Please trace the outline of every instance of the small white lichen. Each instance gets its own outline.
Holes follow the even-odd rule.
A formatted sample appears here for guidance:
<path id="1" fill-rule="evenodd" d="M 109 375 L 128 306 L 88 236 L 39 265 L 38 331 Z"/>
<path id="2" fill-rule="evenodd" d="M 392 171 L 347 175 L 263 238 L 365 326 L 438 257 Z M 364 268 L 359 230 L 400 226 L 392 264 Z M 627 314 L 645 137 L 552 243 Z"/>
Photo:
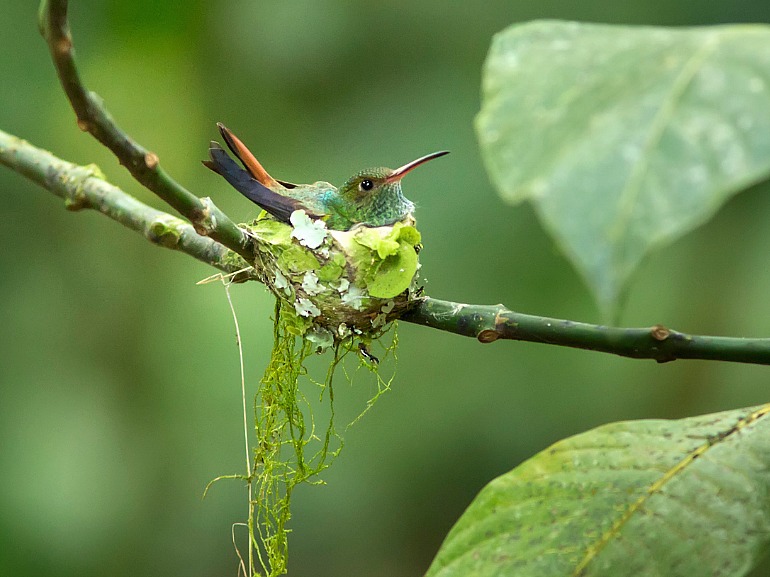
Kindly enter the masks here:
<path id="1" fill-rule="evenodd" d="M 302 289 L 309 295 L 316 295 L 321 293 L 328 289 L 319 282 L 318 278 L 315 273 L 311 271 L 307 271 L 303 278 L 302 285 Z"/>
<path id="2" fill-rule="evenodd" d="M 326 223 L 321 220 L 313 220 L 308 217 L 304 210 L 295 210 L 290 217 L 290 221 L 293 227 L 291 237 L 298 239 L 301 244 L 311 249 L 316 249 L 323 243 L 327 235 Z"/>
<path id="3" fill-rule="evenodd" d="M 316 352 L 318 353 L 322 352 L 332 346 L 334 342 L 333 334 L 329 330 L 316 326 L 314 326 L 311 330 L 306 333 L 305 338 L 316 345 Z"/>
<path id="4" fill-rule="evenodd" d="M 316 317 L 321 314 L 320 309 L 313 303 L 309 299 L 299 298 L 294 304 L 296 312 L 301 316 L 308 317 Z"/>
<path id="5" fill-rule="evenodd" d="M 336 281 L 331 283 L 331 286 L 336 289 L 339 293 L 343 293 L 347 291 L 350 285 L 349 279 L 342 277 Z"/>
<path id="6" fill-rule="evenodd" d="M 289 287 L 288 281 L 284 275 L 278 270 L 275 270 L 275 276 L 274 285 L 276 289 L 285 289 Z"/>
<path id="7" fill-rule="evenodd" d="M 354 307 L 357 310 L 361 310 L 363 305 L 362 301 L 366 296 L 363 289 L 351 284 L 348 288 L 347 291 L 342 294 L 341 301 L 343 304 Z"/>
<path id="8" fill-rule="evenodd" d="M 380 311 L 383 313 L 387 314 L 391 312 L 394 309 L 395 305 L 395 301 L 391 300 L 381 307 Z"/>
<path id="9" fill-rule="evenodd" d="M 348 327 L 346 323 L 342 323 L 338 326 L 337 331 L 338 335 L 342 338 L 344 338 L 348 336 L 351 332 L 350 328 Z"/>

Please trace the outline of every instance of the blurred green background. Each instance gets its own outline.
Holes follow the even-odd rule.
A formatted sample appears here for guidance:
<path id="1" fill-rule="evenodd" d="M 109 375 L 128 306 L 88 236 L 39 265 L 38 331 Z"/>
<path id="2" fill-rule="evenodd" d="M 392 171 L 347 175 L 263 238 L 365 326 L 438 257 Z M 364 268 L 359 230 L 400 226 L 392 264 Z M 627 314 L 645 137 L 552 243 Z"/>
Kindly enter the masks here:
<path id="1" fill-rule="evenodd" d="M 275 177 L 296 181 L 340 181 L 366 165 L 398 165 L 433 150 L 450 149 L 453 154 L 408 176 L 404 188 L 415 202 L 426 248 L 421 255 L 429 295 L 458 301 L 505 304 L 523 312 L 597 322 L 601 317 L 578 277 L 540 228 L 530 207 L 503 206 L 484 174 L 471 123 L 479 107 L 480 68 L 492 35 L 513 22 L 546 17 L 617 23 L 676 25 L 769 20 L 767 0 L 727 2 L 648 1 L 629 5 L 598 1 L 366 1 L 101 2 L 73 1 L 71 19 L 82 74 L 126 130 L 158 155 L 171 174 L 199 195 L 210 195 L 227 213 L 245 221 L 256 209 L 199 164 L 220 120 L 245 141 Z M 194 284 L 214 271 L 185 256 L 156 247 L 94 212 L 68 213 L 57 198 L 0 167 L 0 327 L 0 575 L 236 575 L 230 526 L 246 517 L 245 491 L 237 481 L 218 484 L 202 502 L 202 490 L 212 477 L 244 469 L 237 348 L 223 288 Z M 689 361 L 662 365 L 540 345 L 506 342 L 482 346 L 473 340 L 403 323 L 398 371 L 393 388 L 359 424 L 347 431 L 345 451 L 324 477 L 327 486 L 302 488 L 295 494 L 290 547 L 290 575 L 418 576 L 424 572 L 449 528 L 484 484 L 559 439 L 611 421 L 655 417 L 673 418 L 762 403 L 770 397 L 767 368 Z M 711 223 L 648 259 L 635 278 L 621 322 L 628 325 L 663 323 L 688 332 L 760 337 L 770 335 L 769 190 L 753 189 L 730 202 Z M 35 1 L 0 0 L 0 127 L 74 162 L 99 164 L 113 183 L 160 208 L 91 137 L 78 131 L 37 29 Z M 272 300 L 262 287 L 251 283 L 232 289 L 243 335 L 250 391 L 270 353 Z M 362 377 L 352 387 L 340 382 L 336 396 L 340 412 L 354 417 L 374 388 Z"/>

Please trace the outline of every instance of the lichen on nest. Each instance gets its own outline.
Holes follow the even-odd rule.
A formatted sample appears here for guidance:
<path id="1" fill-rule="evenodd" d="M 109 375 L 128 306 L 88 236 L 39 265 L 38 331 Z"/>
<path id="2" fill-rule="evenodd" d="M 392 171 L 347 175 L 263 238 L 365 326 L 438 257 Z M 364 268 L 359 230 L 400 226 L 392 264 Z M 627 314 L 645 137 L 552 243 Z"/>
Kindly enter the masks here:
<path id="1" fill-rule="evenodd" d="M 377 333 L 388 323 L 400 317 L 414 299 L 419 267 L 420 234 L 411 218 L 393 225 L 374 228 L 360 226 L 348 231 L 329 230 L 323 221 L 310 219 L 303 210 L 292 213 L 290 226 L 263 215 L 244 226 L 254 238 L 256 247 L 255 267 L 259 270 L 262 281 L 279 299 L 293 307 L 296 313 L 295 334 L 306 338 L 323 350 L 350 337 L 360 336 L 364 340 Z"/>

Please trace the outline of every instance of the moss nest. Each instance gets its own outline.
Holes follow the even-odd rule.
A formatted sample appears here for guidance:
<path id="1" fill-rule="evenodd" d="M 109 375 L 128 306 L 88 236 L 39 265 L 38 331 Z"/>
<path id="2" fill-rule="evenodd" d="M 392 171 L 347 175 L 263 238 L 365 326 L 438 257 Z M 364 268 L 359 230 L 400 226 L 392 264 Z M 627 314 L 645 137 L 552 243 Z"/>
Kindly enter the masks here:
<path id="1" fill-rule="evenodd" d="M 279 222 L 263 214 L 255 221 L 245 226 L 252 234 L 256 243 L 255 265 L 265 285 L 295 314 L 291 322 L 293 332 L 314 342 L 320 351 L 355 334 L 365 339 L 380 334 L 385 326 L 402 315 L 415 298 L 415 290 L 420 266 L 418 256 L 421 238 L 412 217 L 390 226 L 372 228 L 362 226 L 346 231 L 329 230 L 323 221 L 310 219 L 302 210 L 292 213 L 291 225 Z"/>

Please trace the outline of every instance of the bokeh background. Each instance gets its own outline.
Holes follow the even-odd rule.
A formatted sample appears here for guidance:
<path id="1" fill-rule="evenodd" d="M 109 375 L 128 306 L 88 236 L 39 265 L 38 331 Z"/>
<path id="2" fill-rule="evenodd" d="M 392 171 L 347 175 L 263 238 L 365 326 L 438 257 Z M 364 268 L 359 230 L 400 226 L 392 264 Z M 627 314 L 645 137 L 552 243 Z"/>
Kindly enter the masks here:
<path id="1" fill-rule="evenodd" d="M 453 154 L 410 174 L 404 186 L 416 203 L 426 248 L 421 255 L 429 295 L 468 303 L 502 303 L 524 312 L 597 322 L 601 318 L 582 282 L 540 228 L 530 207 L 502 205 L 484 172 L 471 125 L 479 107 L 480 69 L 492 35 L 512 23 L 546 17 L 617 23 L 681 25 L 770 20 L 767 0 L 720 2 L 649 0 L 638 3 L 486 0 L 482 2 L 285 0 L 83 2 L 72 1 L 71 18 L 82 75 L 126 130 L 159 155 L 164 166 L 185 185 L 243 221 L 256 213 L 254 207 L 199 164 L 220 120 L 235 130 L 276 177 L 301 182 L 322 179 L 338 183 L 365 165 L 398 165 L 433 150 L 450 149 Z M 58 198 L 0 167 L 0 576 L 236 575 L 230 524 L 245 519 L 245 491 L 237 481 L 218 484 L 204 501 L 201 494 L 209 479 L 244 468 L 238 361 L 233 325 L 222 286 L 194 284 L 214 271 L 183 255 L 155 247 L 95 212 L 67 213 Z M 345 433 L 345 451 L 324 476 L 327 486 L 301 488 L 295 495 L 290 548 L 291 576 L 421 576 L 448 530 L 475 495 L 488 481 L 559 439 L 611 421 L 644 418 L 674 418 L 761 403 L 770 398 L 767 368 L 685 360 L 663 365 L 541 345 L 505 342 L 482 346 L 473 340 L 403 323 L 397 375 L 391 390 L 362 421 Z M 707 225 L 649 258 L 635 277 L 621 321 L 629 326 L 661 323 L 691 332 L 757 337 L 770 335 L 770 189 L 754 189 L 735 198 Z M 76 163 L 97 163 L 111 180 L 144 201 L 160 207 L 91 137 L 78 131 L 36 27 L 36 4 L 27 0 L 0 0 L 0 127 Z M 262 287 L 251 283 L 232 290 L 242 329 L 250 391 L 270 353 L 272 300 Z M 336 389 L 339 412 L 355 416 L 375 386 L 364 378 Z"/>

